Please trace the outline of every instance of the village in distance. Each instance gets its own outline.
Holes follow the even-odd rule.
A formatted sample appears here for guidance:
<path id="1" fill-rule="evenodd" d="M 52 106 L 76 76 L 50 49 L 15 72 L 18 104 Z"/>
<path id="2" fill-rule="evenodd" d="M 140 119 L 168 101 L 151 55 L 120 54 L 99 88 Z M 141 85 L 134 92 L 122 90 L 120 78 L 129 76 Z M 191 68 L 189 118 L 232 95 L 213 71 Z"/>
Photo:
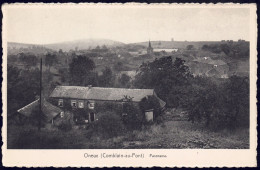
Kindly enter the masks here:
<path id="1" fill-rule="evenodd" d="M 249 149 L 249 41 L 242 40 L 202 41 L 179 41 L 169 38 L 169 41 L 158 41 L 148 40 L 144 42 L 132 43 L 126 43 L 105 39 L 85 39 L 66 42 L 41 45 L 11 42 L 7 42 L 7 149 L 156 149 L 185 149 L 190 148 L 213 149 Z"/>

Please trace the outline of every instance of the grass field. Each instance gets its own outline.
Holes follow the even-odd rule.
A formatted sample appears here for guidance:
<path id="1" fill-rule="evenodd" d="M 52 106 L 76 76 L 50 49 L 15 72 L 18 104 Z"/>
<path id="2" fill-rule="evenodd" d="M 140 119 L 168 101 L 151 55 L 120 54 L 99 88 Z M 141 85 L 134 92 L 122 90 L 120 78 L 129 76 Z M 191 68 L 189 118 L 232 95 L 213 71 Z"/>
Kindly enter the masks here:
<path id="1" fill-rule="evenodd" d="M 96 149 L 121 149 L 156 148 L 160 149 L 165 148 L 179 149 L 190 148 L 217 149 L 245 149 L 249 148 L 249 131 L 246 129 L 238 129 L 234 131 L 224 130 L 217 132 L 213 132 L 202 127 L 197 124 L 192 124 L 191 122 L 187 121 L 174 120 L 168 119 L 159 124 L 155 124 L 145 127 L 141 130 L 129 132 L 117 137 L 106 139 L 96 135 L 91 134 L 89 130 L 83 129 L 77 129 L 73 128 L 72 130 L 66 132 L 56 129 L 45 128 L 39 133 L 35 127 L 18 127 L 14 126 L 8 129 L 8 149 L 33 149 L 37 148 L 46 149 L 89 149 L 87 148 Z"/>

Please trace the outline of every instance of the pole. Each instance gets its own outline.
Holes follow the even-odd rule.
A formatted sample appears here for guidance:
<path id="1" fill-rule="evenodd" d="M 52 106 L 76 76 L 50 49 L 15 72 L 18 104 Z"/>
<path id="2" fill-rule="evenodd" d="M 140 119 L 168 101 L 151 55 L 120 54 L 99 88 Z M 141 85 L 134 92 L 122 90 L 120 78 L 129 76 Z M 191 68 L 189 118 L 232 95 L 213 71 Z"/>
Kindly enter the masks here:
<path id="1" fill-rule="evenodd" d="M 38 131 L 42 130 L 41 129 L 41 119 L 42 105 L 41 99 L 42 97 L 42 59 L 41 57 L 40 66 L 40 90 L 39 105 L 39 110 L 38 125 Z"/>

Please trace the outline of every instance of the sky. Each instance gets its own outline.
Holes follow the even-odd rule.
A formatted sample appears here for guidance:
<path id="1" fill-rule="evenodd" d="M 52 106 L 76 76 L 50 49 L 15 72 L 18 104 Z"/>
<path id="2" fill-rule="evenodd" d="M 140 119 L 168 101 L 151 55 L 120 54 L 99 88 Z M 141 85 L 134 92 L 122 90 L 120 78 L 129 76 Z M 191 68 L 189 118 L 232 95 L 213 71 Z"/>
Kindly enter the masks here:
<path id="1" fill-rule="evenodd" d="M 46 5 L 38 6 L 30 5 L 32 6 L 10 6 L 6 8 L 4 14 L 6 30 L 6 38 L 8 42 L 14 42 L 40 44 L 46 44 L 60 42 L 71 41 L 81 39 L 109 39 L 126 43 L 142 42 L 150 40 L 153 41 L 159 40 L 164 41 L 169 41 L 173 38 L 176 41 L 208 41 L 231 40 L 236 40 L 240 39 L 249 40 L 250 20 L 250 12 L 249 8 L 221 8 L 217 7 L 211 8 L 202 8 L 198 5 L 196 8 L 186 7 L 184 8 L 168 6 L 98 6 L 84 6 L 75 5 L 55 6 L 51 7 Z"/>

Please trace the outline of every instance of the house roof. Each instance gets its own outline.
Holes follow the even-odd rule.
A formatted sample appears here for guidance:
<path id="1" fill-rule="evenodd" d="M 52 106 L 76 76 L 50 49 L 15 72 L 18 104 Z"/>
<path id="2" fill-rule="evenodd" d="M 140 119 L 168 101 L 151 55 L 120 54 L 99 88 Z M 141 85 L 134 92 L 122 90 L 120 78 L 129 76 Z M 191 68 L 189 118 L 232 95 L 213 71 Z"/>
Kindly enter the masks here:
<path id="1" fill-rule="evenodd" d="M 74 86 L 57 86 L 53 91 L 50 96 L 50 97 L 69 98 L 74 98 L 85 99 L 87 98 L 86 94 L 87 95 L 89 89 L 88 87 Z"/>
<path id="2" fill-rule="evenodd" d="M 27 117 L 30 117 L 31 114 L 36 107 L 37 105 L 38 107 L 39 99 L 36 100 L 29 104 L 18 110 L 16 111 Z"/>
<path id="3" fill-rule="evenodd" d="M 212 60 L 208 63 L 214 65 L 226 65 L 226 63 L 224 61 L 220 60 Z"/>
<path id="4" fill-rule="evenodd" d="M 213 68 L 214 69 L 209 70 L 206 74 L 211 76 L 215 75 L 216 76 L 220 76 L 220 72 Z"/>
<path id="5" fill-rule="evenodd" d="M 157 98 L 158 100 L 161 108 L 164 108 L 166 106 L 166 102 L 165 102 L 158 97 Z"/>
<path id="6" fill-rule="evenodd" d="M 209 57 L 205 57 L 208 59 L 202 58 L 197 58 L 192 61 L 208 64 L 215 65 L 226 65 L 226 63 L 224 61 L 220 60 L 214 60 Z"/>
<path id="7" fill-rule="evenodd" d="M 60 113 L 63 111 L 60 108 L 53 105 L 45 100 L 43 100 L 42 105 L 42 111 L 44 115 L 45 115 L 48 122 L 50 121 Z M 25 106 L 17 111 L 19 113 L 27 117 L 30 117 L 35 108 L 39 107 L 39 99 L 38 99 L 33 102 Z"/>
<path id="8" fill-rule="evenodd" d="M 57 86 L 53 91 L 50 96 L 50 97 L 59 98 L 73 98 L 78 99 L 97 100 L 101 100 L 116 101 L 124 99 L 125 96 L 131 97 L 133 102 L 139 102 L 143 98 L 154 94 L 154 90 L 152 89 L 136 89 L 116 88 L 111 88 L 95 87 L 87 88 L 89 87 L 71 86 Z"/>

